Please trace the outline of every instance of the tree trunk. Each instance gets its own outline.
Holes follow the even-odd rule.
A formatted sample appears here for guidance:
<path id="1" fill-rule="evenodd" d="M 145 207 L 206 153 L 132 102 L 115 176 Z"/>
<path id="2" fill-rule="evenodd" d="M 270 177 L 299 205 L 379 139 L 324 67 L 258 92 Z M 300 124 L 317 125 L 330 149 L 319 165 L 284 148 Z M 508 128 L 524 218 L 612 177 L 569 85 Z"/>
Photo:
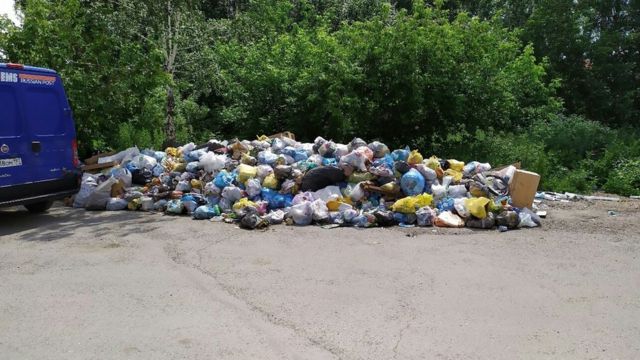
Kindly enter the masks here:
<path id="1" fill-rule="evenodd" d="M 167 105 L 166 110 L 165 135 L 164 148 L 169 147 L 173 147 L 177 146 L 176 133 L 175 125 L 174 121 L 175 111 L 175 101 L 173 89 L 170 84 L 167 88 Z"/>

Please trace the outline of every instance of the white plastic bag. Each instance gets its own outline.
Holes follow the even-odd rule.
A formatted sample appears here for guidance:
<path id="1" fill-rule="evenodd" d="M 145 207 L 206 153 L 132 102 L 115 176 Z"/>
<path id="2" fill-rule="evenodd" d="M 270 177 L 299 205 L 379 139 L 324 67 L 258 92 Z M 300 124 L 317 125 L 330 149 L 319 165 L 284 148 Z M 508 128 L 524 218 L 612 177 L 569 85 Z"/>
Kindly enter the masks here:
<path id="1" fill-rule="evenodd" d="M 367 171 L 366 164 L 367 159 L 364 153 L 359 151 L 352 151 L 352 152 L 340 158 L 340 165 L 347 165 L 353 167 L 353 168 L 362 171 Z"/>
<path id="2" fill-rule="evenodd" d="M 233 186 L 228 186 L 223 189 L 222 192 L 222 196 L 223 198 L 228 200 L 232 203 L 234 203 L 242 198 L 242 191 L 241 189 L 237 187 L 232 185 Z"/>
<path id="3" fill-rule="evenodd" d="M 261 183 L 259 179 L 253 178 L 255 179 L 249 179 L 246 184 L 246 191 L 249 197 L 252 198 L 257 196 L 261 194 Z"/>
<path id="4" fill-rule="evenodd" d="M 329 211 L 326 204 L 323 200 L 319 199 L 312 202 L 311 205 L 313 213 L 313 220 L 318 221 L 323 221 L 329 218 Z"/>
<path id="5" fill-rule="evenodd" d="M 119 198 L 112 198 L 110 199 L 109 199 L 106 205 L 106 210 L 111 211 L 118 211 L 123 210 L 127 208 L 128 204 L 127 200 Z"/>
<path id="6" fill-rule="evenodd" d="M 211 173 L 220 170 L 224 168 L 226 163 L 226 155 L 217 155 L 212 152 L 207 152 L 200 158 L 199 163 L 200 167 L 202 167 L 206 172 Z"/>
<path id="7" fill-rule="evenodd" d="M 437 174 L 435 170 L 429 167 L 424 164 L 417 164 L 415 168 L 424 177 L 426 181 L 431 182 L 437 180 Z"/>
<path id="8" fill-rule="evenodd" d="M 350 199 L 356 202 L 357 202 L 364 198 L 365 194 L 365 192 L 361 184 L 363 183 L 357 183 L 353 188 L 350 194 Z"/>
<path id="9" fill-rule="evenodd" d="M 73 208 L 85 208 L 86 204 L 89 197 L 97 186 L 96 176 L 86 173 L 83 176 L 80 189 L 76 195 L 74 199 Z"/>
<path id="10" fill-rule="evenodd" d="M 524 227 L 531 228 L 536 227 L 541 225 L 541 221 L 538 215 L 534 213 L 534 212 L 527 208 L 523 208 L 519 214 L 519 222 L 518 227 Z"/>
<path id="11" fill-rule="evenodd" d="M 463 218 L 467 218 L 471 215 L 466 207 L 466 198 L 455 198 L 454 201 L 454 208 L 459 216 Z"/>
<path id="12" fill-rule="evenodd" d="M 342 157 L 348 154 L 349 152 L 348 146 L 343 144 L 336 144 L 336 149 L 334 155 L 335 158 L 339 160 Z"/>
<path id="13" fill-rule="evenodd" d="M 131 162 L 136 168 L 141 169 L 146 169 L 150 170 L 157 165 L 157 160 L 153 157 L 146 155 L 144 155 L 140 154 L 142 155 L 138 155 L 131 160 Z"/>
<path id="14" fill-rule="evenodd" d="M 434 202 L 436 202 L 446 196 L 446 187 L 443 185 L 438 185 L 434 184 L 431 188 Z"/>
<path id="15" fill-rule="evenodd" d="M 188 143 L 180 148 L 180 149 L 183 154 L 187 154 L 194 150 L 196 147 L 197 146 L 193 143 Z"/>
<path id="16" fill-rule="evenodd" d="M 447 192 L 450 197 L 455 198 L 462 198 L 467 196 L 467 190 L 465 185 L 452 185 L 448 187 Z"/>
<path id="17" fill-rule="evenodd" d="M 261 180 L 265 180 L 263 179 L 274 172 L 273 168 L 269 165 L 263 164 L 257 166 L 257 177 Z"/>
<path id="18" fill-rule="evenodd" d="M 98 185 L 88 198 L 85 208 L 88 210 L 105 210 L 107 204 L 111 198 L 111 187 L 118 182 L 115 178 L 112 177 Z"/>
<path id="19" fill-rule="evenodd" d="M 280 224 L 284 221 L 285 213 L 283 210 L 279 209 L 277 210 L 271 211 L 270 213 L 265 216 L 265 219 L 269 221 L 270 224 Z"/>
<path id="20" fill-rule="evenodd" d="M 140 198 L 141 208 L 139 208 L 143 211 L 152 211 L 154 207 L 154 203 L 153 198 L 146 196 L 144 196 Z"/>
<path id="21" fill-rule="evenodd" d="M 328 186 L 313 193 L 314 198 L 317 199 L 321 199 L 326 202 L 330 200 L 335 200 L 341 197 L 342 195 L 338 186 Z"/>
<path id="22" fill-rule="evenodd" d="M 138 148 L 134 146 L 118 153 L 107 157 L 102 157 L 98 159 L 98 164 L 102 164 L 112 162 L 116 162 L 120 164 L 130 160 L 134 157 L 140 154 L 140 152 Z"/>
<path id="23" fill-rule="evenodd" d="M 131 172 L 127 169 L 123 167 L 119 168 L 116 168 L 111 171 L 111 176 L 112 176 L 118 180 L 121 180 L 125 188 L 127 188 L 131 187 L 132 183 L 132 176 Z"/>
<path id="24" fill-rule="evenodd" d="M 313 209 L 310 202 L 304 202 L 299 204 L 292 206 L 289 214 L 293 220 L 296 225 L 310 225 L 313 220 Z"/>

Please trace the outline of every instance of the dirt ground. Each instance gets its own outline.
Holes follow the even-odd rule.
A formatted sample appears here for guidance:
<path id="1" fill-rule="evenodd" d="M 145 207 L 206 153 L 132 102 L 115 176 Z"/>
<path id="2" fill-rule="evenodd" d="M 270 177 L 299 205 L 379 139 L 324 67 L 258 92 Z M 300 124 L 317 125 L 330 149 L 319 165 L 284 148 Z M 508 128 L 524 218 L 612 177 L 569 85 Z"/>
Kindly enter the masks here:
<path id="1" fill-rule="evenodd" d="M 506 232 L 432 228 L 340 229 L 277 226 L 264 231 L 243 231 L 232 225 L 136 212 L 94 212 L 58 207 L 38 217 L 19 209 L 0 210 L 0 359 L 640 359 L 640 201 L 616 202 L 547 203 L 549 214 L 542 228 Z"/>

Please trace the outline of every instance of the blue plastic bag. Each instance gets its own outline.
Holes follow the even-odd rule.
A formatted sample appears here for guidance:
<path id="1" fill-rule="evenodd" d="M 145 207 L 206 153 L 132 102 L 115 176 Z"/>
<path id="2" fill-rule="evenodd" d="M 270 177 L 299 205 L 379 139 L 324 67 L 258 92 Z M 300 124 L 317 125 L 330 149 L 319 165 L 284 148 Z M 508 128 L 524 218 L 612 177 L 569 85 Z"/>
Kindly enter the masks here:
<path id="1" fill-rule="evenodd" d="M 293 147 L 289 146 L 288 146 L 283 149 L 281 153 L 294 159 L 294 162 L 297 162 L 307 160 L 308 156 L 305 150 L 301 149 L 297 149 Z"/>
<path id="2" fill-rule="evenodd" d="M 200 159 L 207 151 L 206 149 L 199 149 L 190 152 L 187 157 L 187 161 L 199 161 Z"/>
<path id="3" fill-rule="evenodd" d="M 154 177 L 158 177 L 165 172 L 165 168 L 162 165 L 158 164 L 152 169 L 152 173 Z"/>
<path id="4" fill-rule="evenodd" d="M 199 163 L 196 161 L 191 161 L 193 162 L 189 162 L 186 166 L 186 171 L 190 173 L 195 173 L 198 171 Z"/>
<path id="5" fill-rule="evenodd" d="M 182 196 L 181 200 L 184 207 L 187 211 L 190 214 L 194 212 L 198 205 L 196 199 L 193 195 L 189 194 L 186 194 Z"/>
<path id="6" fill-rule="evenodd" d="M 258 153 L 258 162 L 261 164 L 265 164 L 272 165 L 277 161 L 278 157 L 278 155 L 270 151 L 262 151 Z"/>
<path id="7" fill-rule="evenodd" d="M 323 158 L 322 161 L 322 165 L 325 166 L 336 166 L 337 164 L 337 160 L 334 158 Z"/>
<path id="8" fill-rule="evenodd" d="M 175 200 L 170 200 L 167 204 L 166 208 L 166 212 L 171 214 L 178 215 L 182 213 L 184 209 L 184 208 L 183 204 L 181 200 L 173 199 Z"/>
<path id="9" fill-rule="evenodd" d="M 394 169 L 394 159 L 392 155 L 391 154 L 387 154 L 383 157 L 374 159 L 373 163 L 372 165 L 376 167 L 383 166 L 385 166 L 391 169 Z"/>
<path id="10" fill-rule="evenodd" d="M 456 208 L 454 206 L 455 204 L 454 199 L 449 197 L 446 197 L 439 201 L 436 205 L 437 209 L 441 212 L 448 211 L 452 211 Z"/>
<path id="11" fill-rule="evenodd" d="M 409 157 L 410 151 L 409 147 L 405 147 L 404 149 L 397 149 L 392 152 L 392 159 L 395 161 L 407 161 L 408 157 Z"/>
<path id="12" fill-rule="evenodd" d="M 293 194 L 281 194 L 273 190 L 266 188 L 262 188 L 262 200 L 267 201 L 269 209 L 276 209 L 283 208 L 291 206 L 293 198 Z"/>
<path id="13" fill-rule="evenodd" d="M 425 187 L 425 179 L 416 169 L 411 169 L 403 175 L 400 182 L 401 188 L 405 195 L 409 196 L 413 196 L 417 195 L 422 194 Z"/>
<path id="14" fill-rule="evenodd" d="M 196 209 L 193 213 L 193 218 L 197 220 L 201 220 L 210 219 L 221 214 L 221 210 L 220 210 L 219 206 L 215 205 L 211 206 L 207 205 L 203 205 L 196 208 Z"/>
<path id="15" fill-rule="evenodd" d="M 219 188 L 223 189 L 228 186 L 229 186 L 233 183 L 235 176 L 225 170 L 223 170 L 215 177 L 214 181 L 214 185 Z"/>
<path id="16" fill-rule="evenodd" d="M 130 160 L 125 166 L 126 169 L 133 173 L 134 171 L 139 170 L 137 166 L 132 162 Z"/>

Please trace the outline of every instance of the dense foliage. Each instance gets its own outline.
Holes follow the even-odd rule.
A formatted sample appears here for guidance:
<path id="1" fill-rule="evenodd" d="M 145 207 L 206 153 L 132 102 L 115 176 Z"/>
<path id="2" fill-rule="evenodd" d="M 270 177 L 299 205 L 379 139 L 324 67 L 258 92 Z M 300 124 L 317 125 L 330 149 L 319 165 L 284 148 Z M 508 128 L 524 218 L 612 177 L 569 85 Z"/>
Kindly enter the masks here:
<path id="1" fill-rule="evenodd" d="M 75 114 L 82 151 L 137 145 L 159 147 L 166 143 L 189 140 L 203 141 L 213 137 L 247 137 L 290 129 L 304 141 L 322 135 L 342 142 L 356 136 L 384 141 L 393 146 L 410 145 L 428 153 L 503 163 L 521 159 L 525 166 L 540 172 L 547 189 L 590 191 L 597 188 L 628 194 L 638 193 L 639 144 L 633 135 L 640 124 L 640 37 L 640 1 L 480 0 L 391 1 L 385 0 L 160 0 L 151 2 L 138 0 L 19 0 L 16 4 L 24 19 L 20 27 L 0 17 L 0 59 L 54 68 L 61 73 Z"/>

